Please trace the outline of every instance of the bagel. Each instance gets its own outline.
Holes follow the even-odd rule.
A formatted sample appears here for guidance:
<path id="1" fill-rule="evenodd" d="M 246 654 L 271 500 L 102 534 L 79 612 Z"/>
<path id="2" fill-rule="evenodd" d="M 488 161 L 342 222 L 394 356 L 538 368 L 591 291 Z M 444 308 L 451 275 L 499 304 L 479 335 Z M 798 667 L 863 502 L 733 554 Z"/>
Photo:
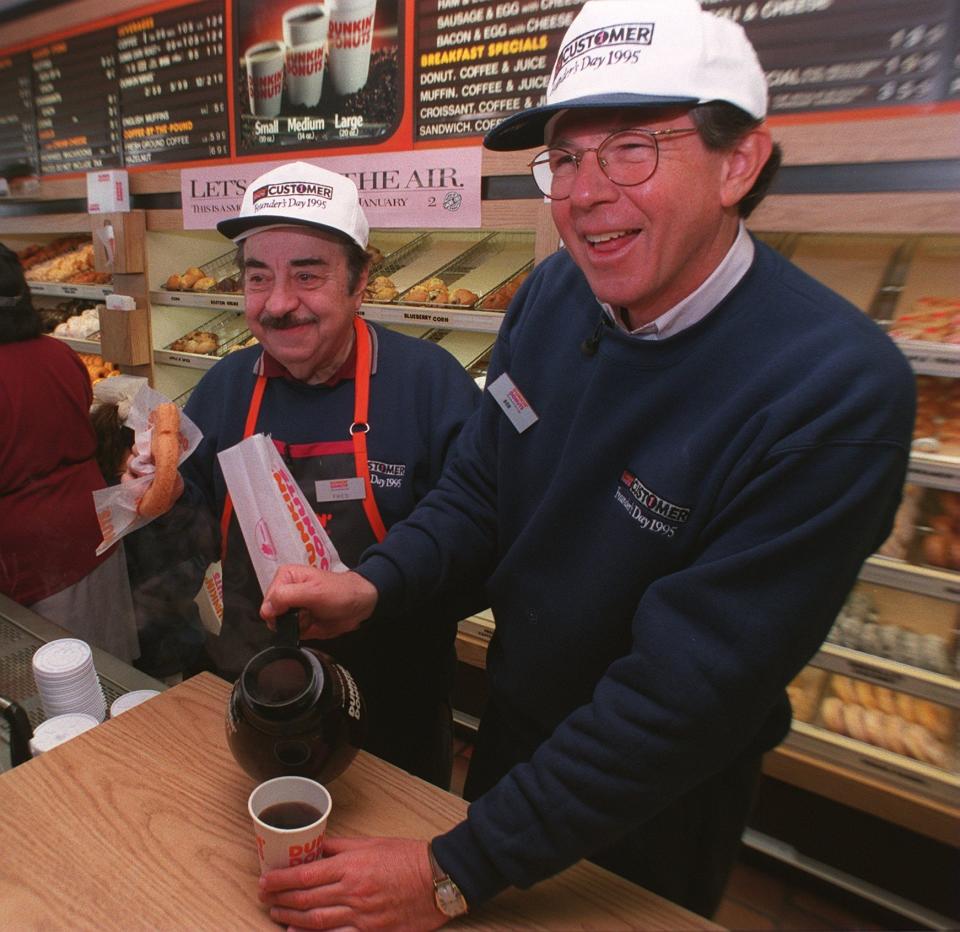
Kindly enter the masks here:
<path id="1" fill-rule="evenodd" d="M 156 469 L 152 482 L 138 502 L 137 511 L 142 517 L 154 518 L 168 511 L 175 499 L 175 492 L 180 449 L 179 427 L 180 419 L 179 409 L 175 403 L 167 402 L 157 406 L 151 414 L 153 422 L 151 441 L 151 452 Z"/>

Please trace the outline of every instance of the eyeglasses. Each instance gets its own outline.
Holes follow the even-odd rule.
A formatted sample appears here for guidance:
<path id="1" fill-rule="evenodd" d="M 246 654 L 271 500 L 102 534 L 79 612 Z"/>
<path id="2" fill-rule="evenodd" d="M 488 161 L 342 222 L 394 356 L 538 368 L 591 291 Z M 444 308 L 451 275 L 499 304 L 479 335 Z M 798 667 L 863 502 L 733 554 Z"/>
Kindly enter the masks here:
<path id="1" fill-rule="evenodd" d="M 659 157 L 659 139 L 697 133 L 695 126 L 660 130 L 629 129 L 612 133 L 596 147 L 573 152 L 563 148 L 548 148 L 539 153 L 529 164 L 534 180 L 542 193 L 551 200 L 562 200 L 570 196 L 580 165 L 587 152 L 596 152 L 599 167 L 610 181 L 620 186 L 636 186 L 648 180 L 656 171 Z"/>

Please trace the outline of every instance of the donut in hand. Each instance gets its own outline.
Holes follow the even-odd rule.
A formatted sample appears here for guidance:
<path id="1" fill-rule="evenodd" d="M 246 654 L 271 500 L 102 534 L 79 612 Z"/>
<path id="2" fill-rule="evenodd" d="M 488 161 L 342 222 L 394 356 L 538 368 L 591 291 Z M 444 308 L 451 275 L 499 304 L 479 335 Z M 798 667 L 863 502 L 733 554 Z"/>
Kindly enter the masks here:
<path id="1" fill-rule="evenodd" d="M 179 427 L 180 415 L 178 406 L 172 402 L 161 403 L 152 413 L 153 423 L 151 438 L 151 453 L 156 468 L 151 484 L 138 502 L 137 511 L 143 517 L 154 518 L 168 511 L 174 502 L 180 449 Z"/>

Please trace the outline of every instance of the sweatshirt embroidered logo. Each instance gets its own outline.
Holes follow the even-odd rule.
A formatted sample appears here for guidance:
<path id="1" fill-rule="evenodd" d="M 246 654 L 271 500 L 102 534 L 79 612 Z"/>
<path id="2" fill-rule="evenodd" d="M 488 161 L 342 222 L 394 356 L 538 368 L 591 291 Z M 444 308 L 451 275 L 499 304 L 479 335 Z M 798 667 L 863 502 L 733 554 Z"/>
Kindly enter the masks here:
<path id="1" fill-rule="evenodd" d="M 642 528 L 667 537 L 673 537 L 679 525 L 685 523 L 689 518 L 692 509 L 674 504 L 646 487 L 630 470 L 624 470 L 615 493 L 615 499 L 624 509 Z"/>
<path id="2" fill-rule="evenodd" d="M 401 488 L 406 470 L 406 464 L 394 464 L 370 460 L 368 462 L 371 485 L 382 488 Z"/>

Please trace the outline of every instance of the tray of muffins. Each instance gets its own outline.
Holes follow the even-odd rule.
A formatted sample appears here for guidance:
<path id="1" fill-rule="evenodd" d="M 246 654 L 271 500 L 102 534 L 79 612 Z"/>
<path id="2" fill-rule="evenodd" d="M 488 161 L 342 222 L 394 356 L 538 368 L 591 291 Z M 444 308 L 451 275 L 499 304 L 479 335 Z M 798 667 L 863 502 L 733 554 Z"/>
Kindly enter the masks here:
<path id="1" fill-rule="evenodd" d="M 417 285 L 437 276 L 452 263 L 468 253 L 477 245 L 497 235 L 481 231 L 452 230 L 439 232 L 426 232 L 386 256 L 372 268 L 364 296 L 365 301 L 382 304 L 396 303 L 417 303 L 416 301 L 406 302 L 404 297 L 406 293 Z"/>
<path id="2" fill-rule="evenodd" d="M 527 232 L 498 232 L 489 235 L 401 293 L 397 301 L 402 304 L 435 306 L 451 308 L 476 308 L 487 309 L 483 305 L 486 298 L 516 278 L 522 270 L 532 264 L 534 252 L 534 235 Z"/>

